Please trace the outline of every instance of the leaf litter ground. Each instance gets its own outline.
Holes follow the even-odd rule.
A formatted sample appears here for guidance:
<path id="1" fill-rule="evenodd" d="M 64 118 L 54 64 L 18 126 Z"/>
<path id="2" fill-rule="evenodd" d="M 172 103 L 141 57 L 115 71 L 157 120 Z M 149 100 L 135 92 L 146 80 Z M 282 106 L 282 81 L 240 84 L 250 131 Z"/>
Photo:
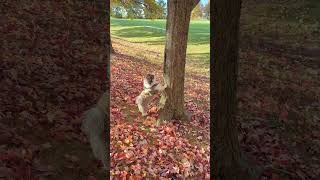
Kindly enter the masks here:
<path id="1" fill-rule="evenodd" d="M 186 91 L 187 95 L 186 107 L 193 115 L 191 122 L 169 121 L 163 122 L 157 125 L 156 121 L 158 117 L 158 113 L 156 107 L 156 103 L 159 97 L 155 97 L 150 109 L 148 117 L 142 117 L 135 104 L 135 99 L 143 89 L 143 76 L 150 72 L 155 72 L 159 80 L 162 80 L 161 71 L 158 67 L 150 64 L 143 60 L 120 54 L 116 54 L 111 61 L 111 173 L 116 177 L 125 177 L 142 178 L 140 177 L 158 178 L 162 177 L 167 178 L 183 178 L 190 177 L 204 179 L 209 179 L 209 101 L 208 97 L 209 89 L 209 79 L 205 82 L 201 82 L 202 87 L 195 86 Z M 192 82 L 196 80 L 187 79 L 186 88 L 196 84 L 200 84 L 200 82 Z M 204 103 L 196 105 L 191 99 L 197 100 Z M 194 94 L 197 90 L 198 94 Z"/>

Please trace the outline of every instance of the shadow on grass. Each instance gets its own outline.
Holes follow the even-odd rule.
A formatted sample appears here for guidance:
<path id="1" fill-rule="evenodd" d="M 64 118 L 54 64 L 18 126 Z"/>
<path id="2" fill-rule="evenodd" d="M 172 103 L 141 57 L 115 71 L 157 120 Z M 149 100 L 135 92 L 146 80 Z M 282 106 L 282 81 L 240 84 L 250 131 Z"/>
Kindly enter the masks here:
<path id="1" fill-rule="evenodd" d="M 124 28 L 116 31 L 115 30 L 114 35 L 126 38 L 140 38 L 138 37 L 145 38 L 153 38 L 164 37 L 165 35 L 165 33 L 160 30 L 148 28 L 143 27 L 139 27 L 135 26 L 135 27 Z"/>
<path id="2" fill-rule="evenodd" d="M 158 20 L 140 19 L 123 19 L 111 18 L 111 26 L 120 26 L 124 27 L 129 26 L 153 26 L 159 28 L 164 28 L 165 30 L 166 22 L 165 20 Z"/>
<path id="3" fill-rule="evenodd" d="M 188 53 L 187 56 L 188 58 L 193 59 L 203 59 L 207 61 L 208 61 L 209 57 L 210 57 L 210 53 Z"/>
<path id="4" fill-rule="evenodd" d="M 139 42 L 148 43 L 146 44 L 155 45 L 164 45 L 165 41 L 165 31 L 159 29 L 140 26 L 135 26 L 133 27 L 124 28 L 117 30 L 116 30 L 112 33 L 116 36 L 124 38 L 133 38 L 137 39 L 141 38 L 141 42 L 139 39 Z M 188 37 L 188 44 L 193 45 L 195 45 L 208 44 L 210 36 L 210 34 L 202 31 L 198 31 L 196 32 L 190 33 Z"/>

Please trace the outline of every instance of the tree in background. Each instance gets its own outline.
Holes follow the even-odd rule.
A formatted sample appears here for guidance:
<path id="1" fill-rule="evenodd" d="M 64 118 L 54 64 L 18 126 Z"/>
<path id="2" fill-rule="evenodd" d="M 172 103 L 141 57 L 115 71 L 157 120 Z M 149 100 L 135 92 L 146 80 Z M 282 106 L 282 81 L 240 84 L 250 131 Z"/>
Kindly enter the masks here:
<path id="1" fill-rule="evenodd" d="M 144 13 L 145 11 L 145 6 L 144 8 L 143 4 L 137 3 L 127 3 L 129 4 L 125 4 L 124 9 L 125 9 L 127 14 L 127 18 L 134 19 L 140 19 L 144 18 L 146 14 Z"/>
<path id="2" fill-rule="evenodd" d="M 145 18 L 148 19 L 158 19 L 162 18 L 163 10 L 164 10 L 156 0 L 144 0 L 145 3 L 144 4 L 145 9 L 144 10 Z"/>
<path id="3" fill-rule="evenodd" d="M 121 18 L 125 17 L 126 12 L 124 8 L 122 6 L 114 5 L 111 10 L 111 13 L 110 13 L 112 17 Z"/>
<path id="4" fill-rule="evenodd" d="M 166 28 L 166 40 L 165 51 L 163 75 L 167 87 L 164 91 L 161 96 L 160 103 L 160 120 L 169 120 L 174 119 L 185 120 L 190 118 L 185 108 L 184 91 L 185 70 L 187 44 L 188 34 L 191 12 L 196 5 L 198 4 L 200 0 L 169 0 L 168 3 L 168 12 Z"/>
<path id="5" fill-rule="evenodd" d="M 145 18 L 149 19 L 162 18 L 163 16 L 164 9 L 162 5 L 166 3 L 164 2 L 159 3 L 155 0 L 111 0 L 111 4 L 112 10 L 118 10 L 113 8 L 114 7 L 121 7 L 125 10 L 125 14 L 123 12 L 121 17 L 134 18 Z M 116 14 L 115 12 L 111 14 Z"/>
<path id="6" fill-rule="evenodd" d="M 199 3 L 201 14 L 201 19 L 204 19 L 205 18 L 204 14 L 205 16 L 204 11 L 205 13 L 205 5 L 204 5 L 200 3 Z"/>
<path id="7" fill-rule="evenodd" d="M 194 9 L 192 11 L 191 15 L 191 19 L 201 19 L 202 17 L 203 12 L 202 14 L 202 8 L 200 7 L 202 7 L 201 3 L 198 3 Z"/>
<path id="8" fill-rule="evenodd" d="M 167 5 L 165 1 L 163 0 L 159 0 L 158 3 L 158 4 L 160 7 L 160 9 L 158 19 L 166 19 L 167 15 Z"/>
<path id="9" fill-rule="evenodd" d="M 210 19 L 210 0 L 209 0 L 207 4 L 204 6 L 203 10 L 204 16 L 206 19 Z"/>

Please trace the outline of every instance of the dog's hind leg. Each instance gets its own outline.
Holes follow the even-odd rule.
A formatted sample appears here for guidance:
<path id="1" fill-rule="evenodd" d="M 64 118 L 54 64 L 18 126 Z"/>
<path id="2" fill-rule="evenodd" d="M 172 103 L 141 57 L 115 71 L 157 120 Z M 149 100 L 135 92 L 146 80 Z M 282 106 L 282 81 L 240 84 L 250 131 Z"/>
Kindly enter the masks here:
<path id="1" fill-rule="evenodd" d="M 141 96 L 140 94 L 136 99 L 136 103 L 140 112 L 142 113 L 142 116 L 146 116 L 147 114 L 145 106 L 142 104 L 144 104 L 143 100 L 144 101 L 142 97 Z"/>

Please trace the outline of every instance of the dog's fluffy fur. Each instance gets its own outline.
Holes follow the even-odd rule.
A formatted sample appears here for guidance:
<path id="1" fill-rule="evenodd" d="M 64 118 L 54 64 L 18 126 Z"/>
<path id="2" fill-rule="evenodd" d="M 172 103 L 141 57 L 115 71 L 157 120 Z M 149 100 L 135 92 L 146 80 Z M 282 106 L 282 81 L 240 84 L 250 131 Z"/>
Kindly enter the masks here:
<path id="1" fill-rule="evenodd" d="M 156 82 L 154 75 L 152 75 L 148 74 L 144 79 L 144 89 L 140 94 L 140 95 L 136 97 L 136 103 L 140 112 L 142 113 L 142 116 L 146 116 L 147 114 L 149 104 L 152 99 L 153 95 L 154 95 L 158 92 L 159 92 L 163 91 L 166 87 L 167 86 L 163 86 Z"/>
<path id="2" fill-rule="evenodd" d="M 108 103 L 109 98 L 107 93 L 104 93 L 103 95 L 95 106 L 84 113 L 82 119 L 82 130 L 87 136 L 90 142 L 91 148 L 93 152 L 94 157 L 101 161 L 102 161 L 103 164 L 105 169 L 107 169 L 107 157 L 108 155 L 106 149 L 106 143 L 107 139 L 106 128 L 107 124 L 106 123 L 106 119 L 109 114 Z"/>

